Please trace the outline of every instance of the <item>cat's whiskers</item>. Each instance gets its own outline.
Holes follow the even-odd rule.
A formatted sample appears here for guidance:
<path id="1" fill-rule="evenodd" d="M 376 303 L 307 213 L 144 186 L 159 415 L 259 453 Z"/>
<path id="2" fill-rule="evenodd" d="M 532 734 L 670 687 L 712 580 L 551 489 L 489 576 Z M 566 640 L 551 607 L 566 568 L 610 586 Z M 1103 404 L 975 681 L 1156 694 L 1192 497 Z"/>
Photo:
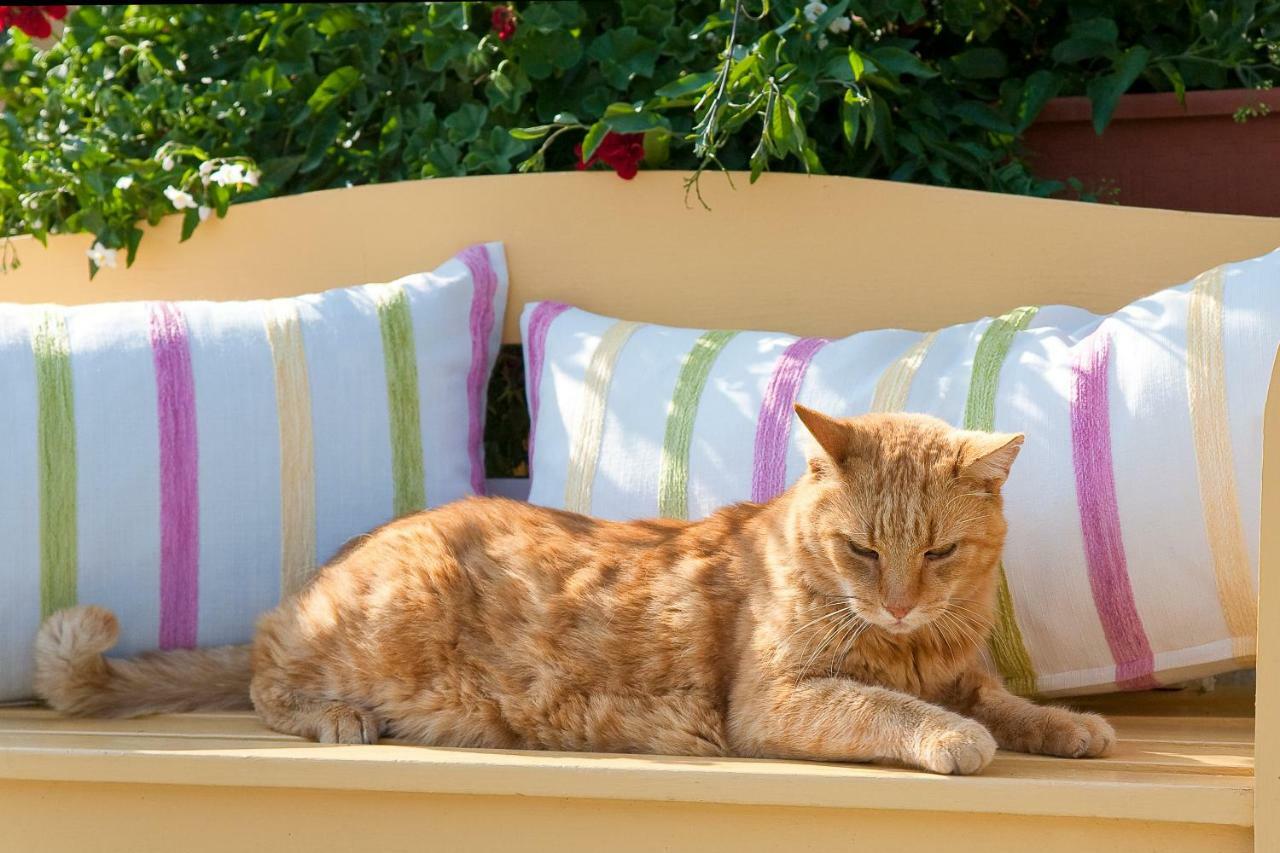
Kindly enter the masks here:
<path id="1" fill-rule="evenodd" d="M 953 601 L 948 603 L 946 610 L 956 616 L 966 616 L 976 630 L 990 628 L 994 617 L 990 612 L 985 613 L 981 611 Z"/>
<path id="2" fill-rule="evenodd" d="M 957 654 L 963 651 L 965 646 L 967 637 L 951 619 L 955 618 L 944 612 L 939 617 L 932 625 L 936 626 L 938 635 L 943 641 L 949 654 Z"/>
<path id="3" fill-rule="evenodd" d="M 841 628 L 851 618 L 858 618 L 851 608 L 845 608 L 841 618 L 827 632 L 814 650 L 804 660 L 797 672 L 796 684 L 800 682 L 808 671 L 809 667 L 822 653 L 834 637 L 839 635 Z"/>
<path id="4" fill-rule="evenodd" d="M 819 625 L 827 621 L 841 616 L 848 608 L 842 601 L 838 603 L 830 603 L 824 606 L 831 609 L 793 630 L 782 641 L 777 644 L 776 651 L 784 654 L 791 641 L 796 635 L 812 626 Z M 817 631 L 815 630 L 809 637 L 799 656 L 803 657 L 809 648 Z"/>
<path id="5" fill-rule="evenodd" d="M 939 615 L 938 624 L 947 625 L 950 632 L 956 636 L 961 646 L 978 646 L 982 644 L 983 638 L 973 626 L 954 613 L 944 610 Z"/>
<path id="6" fill-rule="evenodd" d="M 853 629 L 834 657 L 828 670 L 829 674 L 833 674 L 840 668 L 840 664 L 845 660 L 856 642 L 871 624 L 854 613 L 853 618 L 848 624 L 852 624 Z"/>

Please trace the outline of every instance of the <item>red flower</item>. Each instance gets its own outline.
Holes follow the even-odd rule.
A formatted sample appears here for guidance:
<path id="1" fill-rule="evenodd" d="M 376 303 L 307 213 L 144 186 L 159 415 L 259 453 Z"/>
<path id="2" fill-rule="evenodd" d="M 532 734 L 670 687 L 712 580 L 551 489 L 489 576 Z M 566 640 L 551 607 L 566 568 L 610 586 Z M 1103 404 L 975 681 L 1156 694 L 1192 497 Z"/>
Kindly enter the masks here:
<path id="1" fill-rule="evenodd" d="M 574 147 L 578 160 L 575 168 L 582 171 L 598 162 L 603 162 L 614 170 L 618 176 L 626 180 L 634 178 L 638 171 L 639 164 L 644 160 L 643 133 L 618 133 L 610 131 L 606 135 L 589 160 L 583 161 L 581 143 Z"/>
<path id="2" fill-rule="evenodd" d="M 42 6 L 0 6 L 0 28 L 15 26 L 32 38 L 47 38 L 53 33 L 49 18 L 60 20 L 66 17 L 68 10 L 67 5 L 46 5 Z"/>
<path id="3" fill-rule="evenodd" d="M 509 6 L 499 6 L 493 9 L 491 17 L 491 27 L 497 34 L 499 39 L 504 42 L 510 41 L 516 33 L 516 16 L 513 8 Z"/>

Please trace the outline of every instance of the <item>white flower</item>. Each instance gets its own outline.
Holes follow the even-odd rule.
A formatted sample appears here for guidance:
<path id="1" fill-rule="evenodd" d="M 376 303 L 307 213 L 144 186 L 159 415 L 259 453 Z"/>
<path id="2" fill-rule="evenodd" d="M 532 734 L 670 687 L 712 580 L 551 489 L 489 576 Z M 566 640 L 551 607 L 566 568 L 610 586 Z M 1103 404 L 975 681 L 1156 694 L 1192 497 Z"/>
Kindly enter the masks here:
<path id="1" fill-rule="evenodd" d="M 252 187 L 257 187 L 259 183 L 260 173 L 253 170 L 246 170 L 244 178 L 244 183 Z"/>
<path id="2" fill-rule="evenodd" d="M 163 193 L 171 202 L 176 210 L 197 208 L 197 204 L 193 196 L 189 193 L 172 186 L 168 186 Z"/>
<path id="3" fill-rule="evenodd" d="M 811 23 L 816 22 L 819 17 L 827 11 L 827 5 L 817 0 L 812 0 L 812 2 L 807 3 L 803 9 L 803 13 L 806 19 Z"/>
<path id="4" fill-rule="evenodd" d="M 850 18 L 844 17 L 837 17 L 829 24 L 828 29 L 831 33 L 838 34 L 848 32 L 852 26 L 852 22 Z"/>
<path id="5" fill-rule="evenodd" d="M 201 205 L 198 209 L 198 216 L 200 221 L 202 222 L 207 220 L 213 212 L 212 207 Z"/>
<path id="6" fill-rule="evenodd" d="M 42 219 L 34 219 L 31 223 L 31 227 L 36 230 L 44 229 L 44 224 Z"/>
<path id="7" fill-rule="evenodd" d="M 91 262 L 96 266 L 100 268 L 105 267 L 115 268 L 117 265 L 117 250 L 107 248 L 99 242 L 95 242 L 91 248 L 86 253 Z"/>
<path id="8" fill-rule="evenodd" d="M 134 177 L 130 175 L 120 177 L 115 184 L 116 189 L 124 190 L 128 190 L 134 182 Z"/>
<path id="9" fill-rule="evenodd" d="M 818 37 L 817 44 L 820 49 L 824 49 L 829 45 L 829 41 L 825 35 Z"/>
<path id="10" fill-rule="evenodd" d="M 210 174 L 210 180 L 219 185 L 224 186 L 236 184 L 237 185 L 245 182 L 245 170 L 242 165 L 233 163 L 225 163 Z"/>
<path id="11" fill-rule="evenodd" d="M 207 184 L 211 175 L 217 167 L 215 161 L 211 160 L 206 160 L 199 165 L 198 172 L 202 180 Z"/>
<path id="12" fill-rule="evenodd" d="M 175 167 L 175 160 L 170 156 L 165 156 L 161 162 L 162 168 L 167 171 L 172 171 Z"/>

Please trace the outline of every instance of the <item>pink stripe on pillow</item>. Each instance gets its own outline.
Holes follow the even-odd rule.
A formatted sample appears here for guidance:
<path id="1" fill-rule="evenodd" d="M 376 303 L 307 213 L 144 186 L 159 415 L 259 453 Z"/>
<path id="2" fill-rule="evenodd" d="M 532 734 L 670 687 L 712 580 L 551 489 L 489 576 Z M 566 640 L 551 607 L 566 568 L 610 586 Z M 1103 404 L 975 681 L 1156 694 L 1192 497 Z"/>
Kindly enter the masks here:
<path id="1" fill-rule="evenodd" d="M 535 307 L 528 324 L 526 347 L 526 390 L 530 416 L 530 426 L 527 452 L 529 473 L 532 474 L 537 423 L 539 419 L 541 373 L 544 361 L 546 337 L 553 321 L 571 306 L 557 302 L 542 302 Z"/>
<path id="2" fill-rule="evenodd" d="M 155 303 L 150 316 L 150 333 L 156 379 L 159 432 L 161 558 L 160 575 L 160 615 L 159 644 L 162 649 L 191 648 L 196 646 L 198 615 L 198 553 L 199 547 L 197 442 L 194 380 L 185 324 L 179 308 L 171 303 Z"/>
<path id="3" fill-rule="evenodd" d="M 1070 416 L 1076 489 L 1090 586 L 1103 631 L 1116 664 L 1116 683 L 1122 689 L 1149 689 L 1160 685 L 1153 677 L 1154 656 L 1135 602 L 1128 572 L 1117 502 L 1111 447 L 1108 390 L 1110 338 L 1099 333 L 1081 345 L 1071 364 L 1073 378 Z"/>
<path id="4" fill-rule="evenodd" d="M 829 342 L 823 338 L 800 338 L 789 345 L 776 363 L 763 399 L 758 420 L 755 442 L 752 487 L 752 500 L 759 502 L 770 500 L 785 489 L 785 463 L 791 425 L 794 417 L 793 407 L 802 381 L 811 361 L 818 351 Z"/>
<path id="5" fill-rule="evenodd" d="M 483 245 L 473 245 L 460 252 L 458 256 L 471 272 L 473 291 L 469 321 L 472 351 L 472 357 L 467 379 L 467 387 L 469 419 L 467 444 L 471 465 L 471 487 L 476 494 L 485 494 L 485 475 L 483 451 L 483 437 L 487 398 L 490 356 L 489 349 L 495 318 L 494 300 L 498 285 L 497 277 L 492 267 L 487 248 Z"/>

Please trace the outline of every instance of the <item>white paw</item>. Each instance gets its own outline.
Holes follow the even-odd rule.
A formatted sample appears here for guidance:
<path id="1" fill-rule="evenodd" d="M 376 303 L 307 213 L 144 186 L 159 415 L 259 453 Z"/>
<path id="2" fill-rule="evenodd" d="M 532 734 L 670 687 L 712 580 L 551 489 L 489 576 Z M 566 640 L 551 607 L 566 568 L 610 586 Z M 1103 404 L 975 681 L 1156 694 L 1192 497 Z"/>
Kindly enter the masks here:
<path id="1" fill-rule="evenodd" d="M 985 727 L 970 719 L 952 715 L 951 719 L 928 724 L 920 731 L 917 740 L 915 757 L 921 767 L 934 773 L 967 775 L 977 773 L 986 768 L 993 759 L 997 746 L 993 737 Z"/>
<path id="2" fill-rule="evenodd" d="M 381 726 L 374 714 L 340 703 L 333 703 L 321 713 L 317 724 L 315 739 L 321 743 L 352 744 L 373 744 L 377 742 Z"/>

